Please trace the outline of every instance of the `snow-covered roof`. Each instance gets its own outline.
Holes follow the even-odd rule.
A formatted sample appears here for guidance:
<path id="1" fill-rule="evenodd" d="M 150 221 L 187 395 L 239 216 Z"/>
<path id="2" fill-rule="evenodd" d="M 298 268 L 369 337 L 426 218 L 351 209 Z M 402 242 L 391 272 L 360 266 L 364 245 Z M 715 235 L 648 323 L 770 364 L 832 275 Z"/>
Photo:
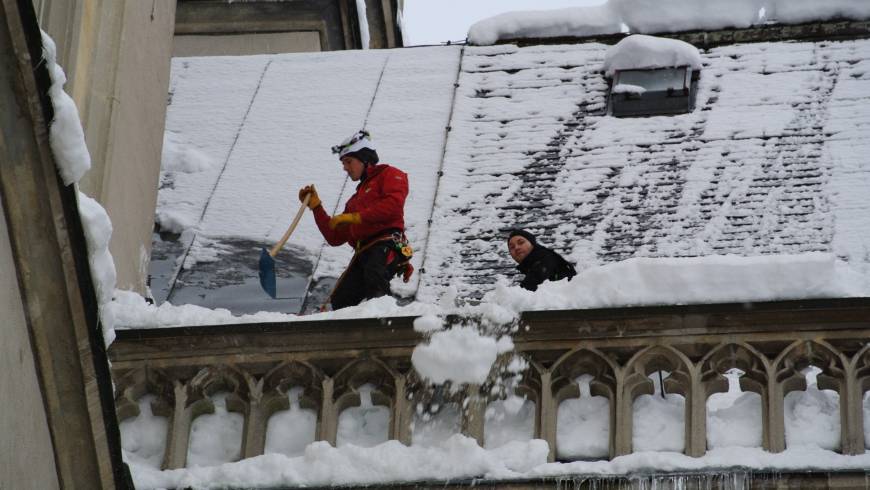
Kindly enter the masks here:
<path id="1" fill-rule="evenodd" d="M 420 273 L 408 286 L 396 280 L 392 285 L 399 294 L 433 301 L 451 285 L 463 296 L 479 297 L 496 286 L 496 275 L 515 273 L 504 243 L 507 228 L 525 226 L 584 270 L 634 258 L 699 257 L 729 254 L 751 257 L 813 252 L 836 255 L 866 279 L 870 275 L 870 172 L 870 41 L 775 42 L 724 46 L 702 52 L 695 111 L 684 115 L 618 119 L 605 115 L 608 84 L 602 69 L 609 46 L 595 43 L 552 46 L 445 47 L 224 58 L 174 59 L 166 142 L 174 155 L 192 155 L 190 168 L 164 173 L 157 217 L 164 227 L 199 230 L 188 259 L 216 260 L 241 251 L 220 245 L 233 237 L 265 245 L 278 240 L 298 206 L 297 189 L 314 182 L 330 213 L 354 191 L 328 149 L 367 123 L 382 159 L 410 173 L 411 192 L 406 207 L 407 232 L 417 252 L 412 260 Z M 326 248 L 308 213 L 289 244 L 316 267 L 315 277 L 338 276 L 352 253 L 349 247 Z"/>
<path id="2" fill-rule="evenodd" d="M 422 293 L 455 283 L 463 293 L 491 289 L 493 272 L 511 273 L 514 264 L 504 251 L 505 230 L 520 225 L 541 234 L 541 240 L 573 259 L 581 269 L 637 257 L 680 257 L 731 254 L 746 256 L 814 252 L 832 252 L 867 273 L 867 252 L 870 248 L 870 214 L 864 197 L 870 189 L 870 166 L 866 165 L 870 139 L 870 40 L 839 42 L 760 43 L 720 47 L 702 53 L 703 66 L 693 113 L 645 118 L 615 118 L 606 115 L 607 82 L 600 68 L 608 47 L 600 44 L 518 47 L 509 45 L 466 49 L 444 170 L 444 181 L 463 192 L 439 195 L 429 260 L 443 265 L 428 269 Z"/>

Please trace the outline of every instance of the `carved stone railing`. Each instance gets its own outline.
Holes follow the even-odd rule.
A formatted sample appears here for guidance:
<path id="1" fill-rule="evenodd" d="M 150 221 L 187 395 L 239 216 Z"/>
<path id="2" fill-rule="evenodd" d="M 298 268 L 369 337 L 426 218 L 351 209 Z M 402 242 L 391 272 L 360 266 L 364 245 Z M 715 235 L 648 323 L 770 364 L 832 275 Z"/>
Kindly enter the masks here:
<path id="1" fill-rule="evenodd" d="M 530 363 L 516 391 L 535 403 L 535 436 L 549 442 L 551 461 L 556 457 L 557 410 L 561 401 L 578 396 L 577 377 L 591 374 L 590 394 L 608 397 L 610 404 L 609 457 L 632 453 L 632 411 L 635 398 L 655 389 L 648 375 L 663 370 L 672 374 L 663 382 L 667 391 L 685 396 L 685 454 L 699 457 L 706 452 L 706 401 L 711 394 L 729 390 L 724 373 L 733 368 L 741 369 L 740 388 L 762 396 L 762 448 L 781 453 L 786 447 L 783 401 L 787 393 L 807 388 L 803 369 L 811 365 L 823 370 L 818 376 L 818 387 L 839 393 L 842 454 L 864 453 L 863 396 L 870 388 L 870 298 L 767 303 L 530 312 L 523 314 L 514 341 L 517 353 Z M 214 410 L 208 396 L 219 391 L 228 392 L 227 410 L 245 415 L 242 458 L 262 455 L 269 416 L 288 407 L 286 392 L 292 386 L 304 387 L 301 407 L 313 409 L 318 415 L 316 438 L 335 445 L 338 415 L 346 408 L 361 404 L 358 387 L 371 383 L 373 404 L 390 407 L 389 437 L 410 445 L 414 407 L 429 396 L 409 361 L 414 347 L 424 338 L 412 329 L 413 318 L 319 321 L 120 331 L 110 351 L 117 392 L 116 403 L 120 420 L 138 414 L 137 400 L 146 392 L 156 396 L 153 411 L 170 419 L 164 468 L 184 468 L 191 423 L 196 416 Z M 484 411 L 494 396 L 488 386 L 468 386 L 456 398 L 469 398 L 462 413 L 462 433 L 484 442 Z"/>

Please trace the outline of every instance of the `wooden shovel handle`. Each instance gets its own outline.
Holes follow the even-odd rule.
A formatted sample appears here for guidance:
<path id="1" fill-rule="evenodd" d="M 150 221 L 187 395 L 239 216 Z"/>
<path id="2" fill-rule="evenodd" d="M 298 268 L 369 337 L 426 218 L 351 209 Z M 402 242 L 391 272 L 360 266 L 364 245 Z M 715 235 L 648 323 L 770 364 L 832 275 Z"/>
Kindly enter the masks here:
<path id="1" fill-rule="evenodd" d="M 287 241 L 297 225 L 303 214 L 305 209 L 308 205 L 309 201 L 311 197 L 311 193 L 308 193 L 305 197 L 293 221 L 279 242 L 269 251 L 269 255 L 274 258 Z"/>

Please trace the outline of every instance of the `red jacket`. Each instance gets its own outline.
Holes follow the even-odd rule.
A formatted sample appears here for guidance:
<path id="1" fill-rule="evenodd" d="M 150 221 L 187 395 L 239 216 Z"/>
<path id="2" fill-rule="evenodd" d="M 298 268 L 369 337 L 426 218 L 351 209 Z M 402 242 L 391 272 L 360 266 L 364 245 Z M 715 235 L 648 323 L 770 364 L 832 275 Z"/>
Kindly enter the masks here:
<path id="1" fill-rule="evenodd" d="M 343 213 L 359 213 L 362 223 L 358 225 L 349 225 L 330 229 L 328 225 L 330 217 L 321 205 L 314 209 L 314 217 L 317 225 L 329 245 L 335 246 L 347 243 L 355 248 L 358 242 L 376 238 L 379 233 L 389 229 L 399 229 L 404 231 L 403 207 L 408 193 L 408 183 L 407 174 L 396 168 L 385 164 L 370 166 L 366 172 L 366 178 L 358 185 L 355 193 L 346 204 Z"/>

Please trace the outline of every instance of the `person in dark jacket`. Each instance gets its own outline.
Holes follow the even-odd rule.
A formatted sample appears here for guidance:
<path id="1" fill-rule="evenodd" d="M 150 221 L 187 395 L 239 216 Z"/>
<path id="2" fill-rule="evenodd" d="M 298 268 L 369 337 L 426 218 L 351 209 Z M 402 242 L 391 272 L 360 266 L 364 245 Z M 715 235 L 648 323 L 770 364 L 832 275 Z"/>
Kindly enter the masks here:
<path id="1" fill-rule="evenodd" d="M 517 263 L 517 269 L 526 276 L 520 283 L 520 287 L 534 292 L 540 284 L 547 280 L 554 281 L 573 277 L 577 274 L 574 266 L 568 262 L 560 255 L 554 251 L 538 243 L 536 237 L 528 231 L 521 229 L 516 229 L 511 231 L 508 237 L 508 247 L 510 255 Z"/>
<path id="2" fill-rule="evenodd" d="M 356 305 L 364 300 L 391 294 L 389 282 L 393 276 L 402 273 L 407 283 L 413 270 L 409 262 L 411 251 L 404 234 L 405 229 L 403 208 L 408 192 L 408 175 L 395 167 L 384 164 L 378 164 L 379 158 L 368 132 L 363 130 L 358 132 L 340 144 L 332 148 L 333 153 L 338 154 L 344 170 L 352 181 L 359 182 L 355 194 L 348 200 L 342 213 L 332 217 L 327 214 L 313 185 L 303 187 L 299 192 L 300 202 L 310 195 L 308 206 L 313 212 L 316 224 L 328 244 L 335 246 L 347 244 L 354 248 L 355 253 L 345 272 L 339 279 L 329 299 L 333 310 Z"/>

